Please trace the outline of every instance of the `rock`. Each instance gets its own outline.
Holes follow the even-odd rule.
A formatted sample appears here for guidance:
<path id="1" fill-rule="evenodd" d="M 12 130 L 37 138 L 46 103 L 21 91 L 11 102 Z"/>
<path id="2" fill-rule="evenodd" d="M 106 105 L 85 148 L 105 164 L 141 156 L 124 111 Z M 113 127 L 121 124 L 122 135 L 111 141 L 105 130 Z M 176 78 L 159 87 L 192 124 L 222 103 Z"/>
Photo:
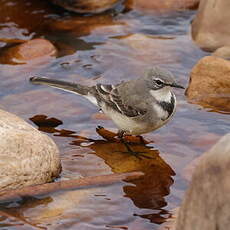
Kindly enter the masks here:
<path id="1" fill-rule="evenodd" d="M 107 10 L 112 8 L 119 2 L 121 2 L 121 0 L 50 0 L 54 3 L 68 10 L 73 11 L 77 13 L 100 13 Z"/>
<path id="2" fill-rule="evenodd" d="M 42 58 L 47 58 L 49 59 L 56 55 L 57 51 L 53 44 L 47 40 L 39 38 L 37 39 L 33 39 L 16 46 L 8 49 L 0 56 L 0 59 L 2 63 L 17 64 L 23 64 L 28 62 L 32 60 L 36 60 Z"/>
<path id="3" fill-rule="evenodd" d="M 212 55 L 218 57 L 225 59 L 230 59 L 230 46 L 224 46 L 220 48 L 218 48 L 214 53 L 213 51 Z"/>
<path id="4" fill-rule="evenodd" d="M 230 183 L 229 179 L 230 171 L 229 164 L 230 166 L 230 133 L 220 139 L 209 151 L 204 154 L 197 167 L 193 175 L 191 184 L 185 196 L 185 198 L 179 211 L 179 215 L 176 221 L 176 230 L 216 230 L 214 229 L 222 230 L 227 229 L 230 223 Z"/>
<path id="5" fill-rule="evenodd" d="M 57 30 L 66 32 L 70 32 L 74 34 L 74 36 L 80 37 L 81 36 L 86 36 L 91 34 L 96 30 L 98 31 L 105 30 L 105 28 L 109 28 L 112 30 L 115 26 L 119 26 L 121 27 L 125 25 L 126 24 L 124 22 L 116 21 L 115 22 L 111 14 L 96 14 L 98 15 L 93 15 L 85 17 L 79 16 L 81 15 L 75 15 L 69 18 L 63 18 L 62 20 L 58 20 L 54 22 L 48 26 L 49 30 L 53 31 L 57 31 Z M 83 43 L 82 46 L 88 45 Z M 109 34 L 111 35 L 111 30 Z"/>
<path id="6" fill-rule="evenodd" d="M 230 105 L 229 101 L 230 101 L 229 97 L 230 93 L 230 61 L 225 60 L 220 58 L 209 56 L 211 57 L 205 57 L 200 60 L 193 68 L 190 77 L 190 81 L 189 86 L 186 91 L 187 96 L 191 102 L 197 103 L 205 107 L 211 108 L 215 110 L 230 112 Z"/>
<path id="7" fill-rule="evenodd" d="M 52 181 L 52 179 L 58 176 L 61 170 L 61 165 L 58 148 L 52 140 L 46 135 L 40 132 L 20 118 L 15 115 L 2 110 L 0 110 L 0 191 L 7 189 L 13 189 L 31 185 L 40 184 Z"/>
<path id="8" fill-rule="evenodd" d="M 220 47 L 230 45 L 230 38 L 229 40 L 230 33 L 230 29 L 229 25 L 230 17 L 229 11 L 230 11 L 230 0 L 201 0 L 198 12 L 195 18 L 192 23 L 192 36 L 195 42 L 204 50 L 213 51 Z"/>
<path id="9" fill-rule="evenodd" d="M 193 9 L 197 8 L 198 5 L 200 0 L 169 0 L 159 1 L 139 0 L 129 0 L 127 4 L 126 2 L 127 8 L 132 8 L 140 10 L 147 12 L 154 12 L 152 11 L 161 12 L 173 11 L 178 10 Z"/>

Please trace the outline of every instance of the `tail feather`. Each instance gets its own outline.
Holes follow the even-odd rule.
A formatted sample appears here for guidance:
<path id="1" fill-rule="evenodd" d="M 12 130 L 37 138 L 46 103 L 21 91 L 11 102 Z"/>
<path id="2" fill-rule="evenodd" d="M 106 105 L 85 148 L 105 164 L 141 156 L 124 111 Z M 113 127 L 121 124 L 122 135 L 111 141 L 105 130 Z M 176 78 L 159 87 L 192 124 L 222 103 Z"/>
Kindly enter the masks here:
<path id="1" fill-rule="evenodd" d="M 91 89 L 91 87 L 85 86 L 80 84 L 69 82 L 59 80 L 51 79 L 43 77 L 31 77 L 30 80 L 33 84 L 37 84 L 46 85 L 56 88 L 66 91 L 70 91 L 70 92 L 79 94 L 85 96 L 87 96 L 89 93 Z"/>

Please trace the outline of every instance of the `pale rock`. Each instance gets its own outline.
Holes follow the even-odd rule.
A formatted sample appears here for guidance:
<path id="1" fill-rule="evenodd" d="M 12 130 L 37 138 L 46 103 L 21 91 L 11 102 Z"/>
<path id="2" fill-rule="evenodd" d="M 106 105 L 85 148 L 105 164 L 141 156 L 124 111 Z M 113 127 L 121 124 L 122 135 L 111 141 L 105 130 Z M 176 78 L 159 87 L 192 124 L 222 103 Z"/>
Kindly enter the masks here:
<path id="1" fill-rule="evenodd" d="M 192 23 L 192 36 L 194 40 L 202 49 L 210 51 L 214 51 L 218 48 L 225 46 L 230 46 L 230 29 L 229 25 L 230 17 L 230 0 L 201 0 L 199 6 L 198 12 L 195 18 Z"/>
<path id="2" fill-rule="evenodd" d="M 61 170 L 61 164 L 59 155 L 59 151 L 55 143 L 46 135 L 40 132 L 20 118 L 15 115 L 2 110 L 0 110 L 0 191 L 8 189 L 14 189 L 26 186 L 45 183 L 51 181 L 58 176 Z"/>
<path id="3" fill-rule="evenodd" d="M 207 152 L 203 155 L 198 164 L 193 175 L 191 184 L 185 196 L 185 198 L 179 211 L 178 217 L 176 221 L 176 230 L 222 230 L 226 230 L 230 224 L 230 183 L 229 179 L 230 173 L 230 133 L 223 137 Z"/>

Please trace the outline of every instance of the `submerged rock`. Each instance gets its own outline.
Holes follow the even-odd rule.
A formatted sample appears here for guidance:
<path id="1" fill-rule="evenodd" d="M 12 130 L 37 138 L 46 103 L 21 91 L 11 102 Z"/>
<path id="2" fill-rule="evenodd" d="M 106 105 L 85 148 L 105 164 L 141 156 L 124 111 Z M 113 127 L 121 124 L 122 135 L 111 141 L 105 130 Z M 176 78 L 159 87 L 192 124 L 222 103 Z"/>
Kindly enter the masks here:
<path id="1" fill-rule="evenodd" d="M 187 96 L 191 102 L 197 103 L 205 107 L 208 107 L 220 111 L 230 112 L 230 61 L 225 60 L 221 58 L 211 56 L 209 57 L 204 57 L 196 64 L 191 73 L 189 86 L 186 91 Z"/>
<path id="2" fill-rule="evenodd" d="M 32 60 L 35 60 L 43 58 L 51 58 L 56 55 L 57 51 L 53 44 L 47 40 L 45 39 L 38 38 L 36 39 L 32 39 L 14 47 L 10 48 L 4 52 L 3 53 L 0 57 L 0 59 L 2 63 L 11 64 L 23 64 L 28 62 Z"/>
<path id="3" fill-rule="evenodd" d="M 218 48 L 224 46 L 230 45 L 230 29 L 229 25 L 230 17 L 230 0 L 201 0 L 198 12 L 195 18 L 192 23 L 192 36 L 194 40 L 202 49 L 210 51 L 214 51 Z"/>
<path id="4" fill-rule="evenodd" d="M 40 132 L 20 118 L 15 115 L 2 110 L 0 110 L 0 191 L 7 189 L 13 189 L 31 185 L 40 184 L 52 181 L 56 177 L 58 176 L 61 170 L 61 165 L 58 148 L 52 140 L 46 135 Z"/>
<path id="5" fill-rule="evenodd" d="M 176 230 L 212 230 L 217 229 L 222 230 L 227 229 L 230 224 L 230 183 L 229 179 L 230 171 L 229 164 L 230 166 L 230 133 L 223 137 L 206 153 L 202 157 L 194 172 L 191 184 L 186 194 L 185 198 L 179 211 L 179 215 L 176 221 Z"/>
<path id="6" fill-rule="evenodd" d="M 77 13 L 100 13 L 112 8 L 119 2 L 121 2 L 121 0 L 50 0 L 54 3 L 68 10 L 73 11 Z"/>

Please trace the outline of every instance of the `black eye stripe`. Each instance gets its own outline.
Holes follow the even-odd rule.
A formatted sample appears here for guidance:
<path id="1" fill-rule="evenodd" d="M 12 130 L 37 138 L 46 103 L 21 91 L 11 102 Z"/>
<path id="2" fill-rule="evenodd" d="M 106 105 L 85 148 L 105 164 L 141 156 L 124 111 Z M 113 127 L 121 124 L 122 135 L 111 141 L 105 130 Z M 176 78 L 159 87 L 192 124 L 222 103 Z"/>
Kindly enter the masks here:
<path id="1" fill-rule="evenodd" d="M 155 80 L 155 82 L 159 85 L 161 85 L 165 83 L 160 80 Z"/>

